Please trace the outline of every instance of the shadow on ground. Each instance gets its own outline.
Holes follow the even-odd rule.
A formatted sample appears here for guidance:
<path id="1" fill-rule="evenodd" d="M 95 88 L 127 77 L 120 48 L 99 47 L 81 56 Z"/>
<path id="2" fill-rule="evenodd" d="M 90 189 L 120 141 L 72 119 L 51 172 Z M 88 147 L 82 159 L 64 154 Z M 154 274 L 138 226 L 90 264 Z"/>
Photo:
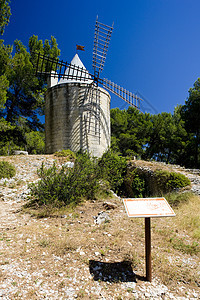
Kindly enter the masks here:
<path id="1" fill-rule="evenodd" d="M 90 273 L 95 281 L 102 280 L 100 281 L 119 282 L 135 282 L 138 277 L 133 271 L 132 269 L 131 262 L 127 261 L 117 262 L 111 263 L 92 260 L 90 260 L 89 263 L 89 267 Z M 141 276 L 140 279 L 142 279 Z"/>

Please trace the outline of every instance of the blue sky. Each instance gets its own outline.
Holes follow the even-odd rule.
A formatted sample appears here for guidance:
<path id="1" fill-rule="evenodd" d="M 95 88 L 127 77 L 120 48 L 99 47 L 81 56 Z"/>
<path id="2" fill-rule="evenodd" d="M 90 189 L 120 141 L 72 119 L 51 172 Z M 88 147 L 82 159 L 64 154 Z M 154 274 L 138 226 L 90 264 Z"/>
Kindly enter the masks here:
<path id="1" fill-rule="evenodd" d="M 200 0 L 194 0 L 106 0 L 97 1 L 93 0 L 78 0 L 74 1 L 62 0 L 58 1 L 46 0 L 36 0 L 32 1 L 22 0 L 11 0 L 12 15 L 9 24 L 6 28 L 3 38 L 6 44 L 13 44 L 14 40 L 19 39 L 27 46 L 29 37 L 35 34 L 42 40 L 49 39 L 53 35 L 56 39 L 61 52 L 60 58 L 69 62 L 71 61 L 76 52 L 76 44 L 84 45 L 86 52 L 80 51 L 79 56 L 88 70 L 92 73 L 92 53 L 95 21 L 97 14 L 100 22 L 110 25 L 114 22 L 114 28 L 102 76 L 109 79 L 133 92 L 139 91 L 151 104 L 158 113 L 165 112 L 173 112 L 178 103 L 183 105 L 188 96 L 188 91 L 200 75 Z M 127 108 L 124 101 L 112 95 L 111 107 Z"/>

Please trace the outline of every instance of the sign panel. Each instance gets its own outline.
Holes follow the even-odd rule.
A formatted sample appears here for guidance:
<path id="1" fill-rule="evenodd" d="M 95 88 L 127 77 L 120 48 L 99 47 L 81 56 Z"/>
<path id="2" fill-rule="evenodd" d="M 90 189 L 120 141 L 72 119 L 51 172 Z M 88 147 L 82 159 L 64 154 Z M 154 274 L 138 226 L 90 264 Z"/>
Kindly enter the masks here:
<path id="1" fill-rule="evenodd" d="M 174 212 L 164 197 L 162 198 L 131 198 L 123 199 L 123 201 L 128 217 L 143 217 L 147 218 L 152 217 L 170 217 L 175 216 Z"/>

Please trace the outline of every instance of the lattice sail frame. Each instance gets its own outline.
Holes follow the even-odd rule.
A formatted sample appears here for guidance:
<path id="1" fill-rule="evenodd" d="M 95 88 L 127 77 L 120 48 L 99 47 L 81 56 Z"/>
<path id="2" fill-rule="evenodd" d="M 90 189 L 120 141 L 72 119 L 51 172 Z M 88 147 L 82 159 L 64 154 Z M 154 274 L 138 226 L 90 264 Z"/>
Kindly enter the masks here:
<path id="1" fill-rule="evenodd" d="M 36 75 L 50 76 L 56 78 L 59 80 L 62 78 L 74 80 L 86 81 L 89 79 L 93 79 L 93 75 L 88 73 L 88 72 L 85 68 L 71 64 L 71 63 L 60 61 L 59 59 L 55 59 L 40 53 L 33 52 L 33 53 L 37 58 L 36 71 Z"/>
<path id="2" fill-rule="evenodd" d="M 33 52 L 35 56 L 37 61 L 36 66 L 36 74 L 49 76 L 60 79 L 75 80 L 86 82 L 91 79 L 90 85 L 93 89 L 96 84 L 96 86 L 101 85 L 106 89 L 116 95 L 127 103 L 131 106 L 134 107 L 140 111 L 142 98 L 129 91 L 107 79 L 99 77 L 103 69 L 105 62 L 109 44 L 111 36 L 113 30 L 113 26 L 109 26 L 99 22 L 97 17 L 95 28 L 94 42 L 93 53 L 93 58 L 92 63 L 94 71 L 94 74 L 89 73 L 85 68 L 74 65 L 67 62 L 64 62 L 39 53 Z"/>
<path id="3" fill-rule="evenodd" d="M 94 74 L 95 78 L 98 78 L 103 69 L 105 62 L 108 49 L 111 36 L 113 30 L 113 26 L 111 27 L 102 23 L 98 22 L 98 18 L 97 16 L 95 27 L 94 41 L 93 52 L 93 56 L 92 65 L 94 69 Z"/>
<path id="4" fill-rule="evenodd" d="M 116 95 L 122 99 L 126 102 L 131 106 L 137 108 L 139 111 L 140 109 L 140 102 L 142 99 L 136 95 L 120 86 L 107 79 L 103 79 L 103 84 L 102 84 L 104 88 Z"/>

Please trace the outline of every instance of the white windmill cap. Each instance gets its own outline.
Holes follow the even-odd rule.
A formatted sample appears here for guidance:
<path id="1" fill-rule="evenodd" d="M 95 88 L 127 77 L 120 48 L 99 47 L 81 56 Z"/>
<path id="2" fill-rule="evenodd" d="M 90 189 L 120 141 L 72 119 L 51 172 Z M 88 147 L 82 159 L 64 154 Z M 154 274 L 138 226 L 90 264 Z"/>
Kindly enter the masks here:
<path id="1" fill-rule="evenodd" d="M 79 82 L 84 83 L 92 83 L 92 81 L 91 77 L 80 59 L 77 53 L 72 60 L 71 63 L 71 65 L 73 65 L 77 67 L 79 67 L 74 69 L 68 67 L 65 72 L 66 76 L 74 75 L 73 76 L 73 77 L 77 77 L 77 79 L 73 78 L 72 79 L 68 78 L 61 78 L 58 84 L 67 83 L 75 83 Z M 82 69 L 83 71 L 80 70 Z M 84 70 L 84 74 L 83 72 Z"/>

